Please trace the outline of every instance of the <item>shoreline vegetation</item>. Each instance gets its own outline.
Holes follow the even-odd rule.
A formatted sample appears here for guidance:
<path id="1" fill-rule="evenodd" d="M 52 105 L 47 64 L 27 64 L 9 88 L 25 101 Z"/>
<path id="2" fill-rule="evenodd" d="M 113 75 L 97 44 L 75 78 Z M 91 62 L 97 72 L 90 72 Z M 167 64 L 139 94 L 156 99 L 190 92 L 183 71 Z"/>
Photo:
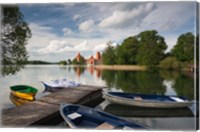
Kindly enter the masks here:
<path id="1" fill-rule="evenodd" d="M 143 71 L 147 70 L 147 67 L 146 66 L 134 65 L 96 65 L 93 67 L 101 70 L 128 70 L 139 71 Z"/>

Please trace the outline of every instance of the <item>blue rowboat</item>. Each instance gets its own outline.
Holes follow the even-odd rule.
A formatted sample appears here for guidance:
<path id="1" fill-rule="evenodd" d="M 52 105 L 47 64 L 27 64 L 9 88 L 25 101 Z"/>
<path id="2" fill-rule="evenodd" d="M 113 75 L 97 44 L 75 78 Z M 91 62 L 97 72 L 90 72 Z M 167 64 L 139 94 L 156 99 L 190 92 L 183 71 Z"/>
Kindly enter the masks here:
<path id="1" fill-rule="evenodd" d="M 58 80 L 54 80 L 42 82 L 42 83 L 45 87 L 45 90 L 42 92 L 55 92 L 59 90 L 64 88 L 75 87 L 80 86 L 80 83 L 78 83 L 74 81 L 70 81 L 66 79 L 56 79 Z"/>
<path id="2" fill-rule="evenodd" d="M 61 115 L 68 125 L 72 128 L 86 128 L 105 129 L 145 129 L 145 127 L 141 125 L 135 123 L 122 119 L 110 114 L 91 108 L 79 105 L 69 104 L 61 104 L 60 109 L 60 111 Z"/>
<path id="3" fill-rule="evenodd" d="M 155 108 L 176 108 L 187 107 L 193 104 L 193 102 L 188 100 L 188 99 L 184 97 L 172 96 L 155 95 L 147 94 L 134 94 L 128 93 L 116 92 L 112 92 L 104 91 L 103 94 L 105 99 L 112 103 L 113 103 L 130 106 L 148 107 Z"/>

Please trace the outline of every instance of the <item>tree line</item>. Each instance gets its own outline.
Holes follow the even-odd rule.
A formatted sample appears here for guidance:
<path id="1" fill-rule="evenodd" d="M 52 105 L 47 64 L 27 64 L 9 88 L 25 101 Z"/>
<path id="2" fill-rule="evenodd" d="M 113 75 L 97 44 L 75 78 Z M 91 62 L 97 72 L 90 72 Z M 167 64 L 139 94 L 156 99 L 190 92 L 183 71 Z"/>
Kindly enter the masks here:
<path id="1" fill-rule="evenodd" d="M 108 46 L 103 52 L 102 56 L 102 60 L 103 64 L 110 65 L 122 64 L 131 65 L 136 64 L 141 65 L 145 65 L 150 66 L 159 65 L 162 67 L 169 69 L 178 69 L 181 62 L 182 63 L 193 63 L 194 57 L 194 46 L 195 38 L 197 43 L 196 48 L 197 60 L 198 62 L 199 44 L 198 46 L 199 39 L 197 34 L 197 38 L 191 33 L 187 33 L 183 34 L 178 37 L 177 42 L 173 49 L 169 53 L 165 53 L 167 46 L 164 37 L 158 34 L 157 30 L 149 30 L 140 33 L 137 35 L 126 38 L 121 44 L 116 47 L 112 47 L 110 42 L 108 42 Z M 4 5 L 2 8 L 2 14 L 1 21 L 2 19 L 1 32 L 2 37 L 1 46 L 2 51 L 1 54 L 2 58 L 1 62 L 3 65 L 1 68 L 2 72 L 5 65 L 27 64 L 46 64 L 49 62 L 35 61 L 28 61 L 29 56 L 27 52 L 26 46 L 28 41 L 32 36 L 31 31 L 26 21 L 24 21 L 24 17 L 20 10 L 18 6 L 13 6 Z M 76 59 L 72 60 L 63 60 L 57 63 L 59 64 L 84 64 L 84 58 L 81 59 L 78 63 Z"/>
<path id="2" fill-rule="evenodd" d="M 164 68 L 169 69 L 175 69 L 179 68 L 181 63 L 193 63 L 194 58 L 194 54 L 195 36 L 191 33 L 190 32 L 182 34 L 178 37 L 177 42 L 170 52 L 166 53 L 165 52 L 167 48 L 167 45 L 163 36 L 159 35 L 157 31 L 155 30 L 148 30 L 142 32 L 137 35 L 126 38 L 122 43 L 122 44 L 115 47 L 111 46 L 112 41 L 107 43 L 107 47 L 103 52 L 102 56 L 102 60 L 103 64 L 110 65 L 140 65 L 153 66 L 158 65 Z M 198 47 L 198 42 L 197 45 Z"/>

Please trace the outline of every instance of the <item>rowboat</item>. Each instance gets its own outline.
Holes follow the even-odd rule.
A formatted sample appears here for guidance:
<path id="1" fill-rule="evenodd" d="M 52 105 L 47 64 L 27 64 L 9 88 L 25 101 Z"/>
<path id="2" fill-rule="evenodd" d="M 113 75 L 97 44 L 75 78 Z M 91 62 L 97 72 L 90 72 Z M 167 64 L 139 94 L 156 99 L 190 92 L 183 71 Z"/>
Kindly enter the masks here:
<path id="1" fill-rule="evenodd" d="M 142 125 L 135 123 L 122 119 L 110 114 L 91 108 L 79 105 L 69 104 L 61 104 L 60 109 L 60 111 L 61 115 L 68 125 L 72 128 L 86 128 L 105 129 L 144 129 L 146 128 Z"/>
<path id="2" fill-rule="evenodd" d="M 43 86 L 44 84 L 45 90 L 42 92 L 55 92 L 59 90 L 64 88 L 75 87 L 80 86 L 80 83 L 78 83 L 74 81 L 70 81 L 66 79 L 56 79 L 58 80 L 45 81 L 47 82 L 42 81 Z"/>
<path id="3" fill-rule="evenodd" d="M 124 117 L 194 117 L 194 115 L 191 109 L 187 107 L 181 108 L 166 109 L 160 108 L 148 108 L 148 109 L 144 107 L 128 106 L 121 105 L 117 104 L 108 104 L 104 109 L 104 111 L 117 116 Z"/>
<path id="4" fill-rule="evenodd" d="M 31 101 L 35 99 L 35 96 L 38 90 L 37 89 L 30 86 L 24 85 L 15 85 L 17 86 L 12 86 L 10 87 L 11 91 L 11 92 L 13 95 L 23 99 L 30 100 L 31 100 Z"/>
<path id="5" fill-rule="evenodd" d="M 23 104 L 34 101 L 35 100 L 30 101 L 30 100 L 23 99 L 15 96 L 11 93 L 10 94 L 10 98 L 11 102 L 17 106 L 23 105 Z"/>
<path id="6" fill-rule="evenodd" d="M 127 93 L 117 92 L 113 92 L 103 91 L 104 98 L 110 102 L 113 103 L 125 105 L 130 106 L 146 107 L 159 108 L 176 108 L 187 107 L 193 104 L 193 102 L 188 100 L 188 99 L 184 97 L 172 96 L 155 95 L 147 94 L 135 94 Z"/>

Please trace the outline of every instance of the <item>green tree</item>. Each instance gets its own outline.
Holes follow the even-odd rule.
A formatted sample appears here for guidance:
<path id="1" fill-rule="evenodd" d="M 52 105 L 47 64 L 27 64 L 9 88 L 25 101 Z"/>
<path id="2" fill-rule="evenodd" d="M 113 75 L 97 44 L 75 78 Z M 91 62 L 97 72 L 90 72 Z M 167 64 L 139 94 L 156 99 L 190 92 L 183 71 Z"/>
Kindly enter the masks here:
<path id="1" fill-rule="evenodd" d="M 177 59 L 174 57 L 168 57 L 164 59 L 160 62 L 160 67 L 164 69 L 173 70 L 179 70 L 181 65 L 180 64 L 179 60 L 178 62 Z"/>
<path id="2" fill-rule="evenodd" d="M 186 61 L 192 61 L 194 58 L 194 40 L 195 38 L 193 34 L 191 33 L 187 33 L 183 34 L 179 36 L 176 44 L 172 50 L 171 50 L 173 57 L 174 55 L 177 59 L 178 60 L 183 62 Z"/>
<path id="3" fill-rule="evenodd" d="M 72 64 L 72 63 L 71 59 L 69 59 L 67 60 L 68 64 Z"/>
<path id="4" fill-rule="evenodd" d="M 166 51 L 167 46 L 165 42 L 164 37 L 160 36 L 156 30 L 148 30 L 150 31 L 145 31 L 140 33 L 137 37 L 139 42 L 139 46 L 138 51 L 136 56 L 136 60 L 138 64 L 146 65 L 150 66 L 158 64 L 161 60 L 162 58 L 163 60 L 165 49 Z"/>
<path id="5" fill-rule="evenodd" d="M 28 26 L 28 25 L 23 19 L 23 15 L 20 11 L 19 7 L 15 6 L 2 6 L 2 18 L 1 16 L 2 22 L 1 28 L 2 40 L 1 44 L 2 52 L 2 64 L 18 64 L 18 63 L 27 61 L 28 55 L 26 48 L 27 41 L 31 36 L 31 31 Z"/>
<path id="6" fill-rule="evenodd" d="M 197 34 L 196 39 L 196 61 L 198 65 L 199 62 L 199 34 Z"/>
<path id="7" fill-rule="evenodd" d="M 67 61 L 63 60 L 58 63 L 61 65 L 67 65 Z"/>
<path id="8" fill-rule="evenodd" d="M 73 59 L 72 64 L 79 65 L 84 65 L 85 64 L 85 60 L 83 56 L 80 57 L 80 62 L 79 60 L 78 62 L 76 58 Z"/>
<path id="9" fill-rule="evenodd" d="M 138 39 L 137 41 L 136 37 L 129 37 L 125 39 L 121 45 L 117 47 L 117 64 L 136 64 L 136 56 L 138 48 Z"/>
<path id="10" fill-rule="evenodd" d="M 103 64 L 112 65 L 116 64 L 116 49 L 112 46 L 111 45 L 112 42 L 108 42 L 107 44 L 107 48 L 103 51 L 102 56 L 102 60 Z"/>

